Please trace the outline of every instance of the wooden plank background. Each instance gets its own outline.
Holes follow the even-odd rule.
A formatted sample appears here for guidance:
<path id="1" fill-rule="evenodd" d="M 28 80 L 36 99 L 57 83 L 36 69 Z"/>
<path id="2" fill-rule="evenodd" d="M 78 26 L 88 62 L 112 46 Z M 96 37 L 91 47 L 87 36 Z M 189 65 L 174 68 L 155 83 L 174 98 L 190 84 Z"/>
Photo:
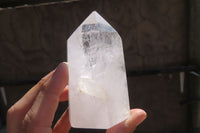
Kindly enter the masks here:
<path id="1" fill-rule="evenodd" d="M 75 2 L 50 5 L 4 10 L 0 11 L 0 80 L 12 80 L 39 79 L 57 66 L 61 62 L 66 60 L 66 40 L 84 19 L 94 10 L 98 12 L 118 31 L 122 38 L 124 47 L 126 66 L 127 70 L 141 70 L 152 69 L 171 66 L 187 65 L 188 61 L 187 30 L 187 5 L 186 1 L 180 0 L 128 0 L 124 1 L 120 0 L 81 0 Z M 180 94 L 179 75 L 175 73 L 173 74 L 164 74 L 148 76 L 130 77 L 128 79 L 131 107 L 139 107 L 145 109 L 148 114 L 148 118 L 138 129 L 136 133 L 186 133 L 186 105 L 180 106 L 179 102 L 185 98 L 185 94 Z M 7 108 L 17 101 L 32 85 L 24 86 L 5 86 L 8 100 L 8 106 L 0 109 L 5 113 Z M 67 102 L 60 105 L 58 112 L 62 112 L 67 106 Z M 89 132 L 89 131 L 73 129 L 71 132 Z M 60 113 L 56 113 L 56 119 L 58 119 Z M 104 132 L 102 131 L 91 131 L 92 132 Z"/>

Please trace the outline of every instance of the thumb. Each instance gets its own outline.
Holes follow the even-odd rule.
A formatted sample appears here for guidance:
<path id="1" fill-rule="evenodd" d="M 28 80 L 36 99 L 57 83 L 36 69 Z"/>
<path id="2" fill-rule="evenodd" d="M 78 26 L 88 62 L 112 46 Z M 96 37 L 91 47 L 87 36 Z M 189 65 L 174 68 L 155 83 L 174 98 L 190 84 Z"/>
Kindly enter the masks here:
<path id="1" fill-rule="evenodd" d="M 132 109 L 130 112 L 131 115 L 130 116 L 128 119 L 114 126 L 109 129 L 108 129 L 106 133 L 132 133 L 140 123 L 141 123 L 146 119 L 147 115 L 145 111 L 141 109 Z"/>

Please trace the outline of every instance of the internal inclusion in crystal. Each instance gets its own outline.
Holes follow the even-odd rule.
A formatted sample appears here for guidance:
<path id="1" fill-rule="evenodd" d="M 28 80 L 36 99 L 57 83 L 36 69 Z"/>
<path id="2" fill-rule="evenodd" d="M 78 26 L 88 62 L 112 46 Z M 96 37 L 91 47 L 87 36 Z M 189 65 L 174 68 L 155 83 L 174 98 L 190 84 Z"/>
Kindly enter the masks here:
<path id="1" fill-rule="evenodd" d="M 94 67 L 98 58 L 97 56 L 93 56 L 96 55 L 95 53 L 98 53 L 98 51 L 102 51 L 102 49 L 106 50 L 108 48 L 112 47 L 112 39 L 114 35 L 115 37 L 116 32 L 112 27 L 99 23 L 95 23 L 97 24 L 86 24 L 82 26 L 82 42 L 84 51 L 87 56 L 88 54 L 89 62 L 85 65 L 92 67 Z M 105 45 L 106 44 L 108 45 Z"/>
<path id="2" fill-rule="evenodd" d="M 93 80 L 91 78 L 87 77 L 81 77 L 78 83 L 79 83 L 79 88 L 78 88 L 80 92 L 84 93 L 98 99 L 106 101 L 108 98 L 107 94 L 103 87 Z"/>
<path id="3" fill-rule="evenodd" d="M 117 35 L 115 30 L 111 27 L 100 23 L 95 23 L 97 24 L 86 24 L 82 26 L 82 43 L 84 52 L 88 59 L 85 65 L 85 68 L 90 71 L 92 72 L 95 68 L 97 64 L 99 61 L 103 63 L 103 61 L 106 59 L 102 59 L 100 58 L 104 58 L 105 54 L 101 53 L 103 51 L 107 51 L 108 54 L 110 52 L 110 48 L 113 47 L 112 40 L 115 35 Z M 105 91 L 96 81 L 92 80 L 92 75 L 88 76 L 81 77 L 79 81 L 79 86 L 80 86 L 79 90 L 82 92 L 91 96 L 105 100 L 107 99 L 107 95 Z M 104 73 L 102 72 L 104 71 L 100 72 L 98 73 Z M 99 75 L 94 75 L 97 76 Z"/>

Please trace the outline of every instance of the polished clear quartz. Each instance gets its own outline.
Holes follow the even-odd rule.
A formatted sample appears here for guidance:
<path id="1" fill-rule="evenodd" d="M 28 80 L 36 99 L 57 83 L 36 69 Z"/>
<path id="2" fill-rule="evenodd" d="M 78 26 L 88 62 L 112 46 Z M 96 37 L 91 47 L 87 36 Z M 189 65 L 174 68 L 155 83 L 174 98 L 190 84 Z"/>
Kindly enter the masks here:
<path id="1" fill-rule="evenodd" d="M 67 47 L 69 71 L 69 98 L 70 120 L 72 127 L 83 128 L 90 128 L 107 129 L 129 117 L 129 109 L 130 111 L 129 102 L 127 84 L 126 73 L 124 59 L 123 48 L 121 38 L 115 29 L 94 10 L 86 19 L 74 32 L 70 37 L 67 42 Z"/>

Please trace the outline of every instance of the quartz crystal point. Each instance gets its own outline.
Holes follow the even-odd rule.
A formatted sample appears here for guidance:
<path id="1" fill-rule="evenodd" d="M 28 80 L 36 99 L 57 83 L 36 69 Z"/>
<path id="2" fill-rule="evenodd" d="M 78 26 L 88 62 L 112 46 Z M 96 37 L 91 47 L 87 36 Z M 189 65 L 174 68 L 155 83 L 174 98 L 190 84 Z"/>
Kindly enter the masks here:
<path id="1" fill-rule="evenodd" d="M 69 78 L 69 99 L 70 121 L 72 127 L 81 128 L 91 128 L 106 129 L 111 127 L 119 123 L 129 117 L 129 111 L 130 111 L 128 94 L 126 74 L 123 51 L 122 42 L 120 37 L 116 30 L 94 10 L 86 19 L 74 32 L 70 37 L 67 42 L 68 46 L 68 52 Z"/>

